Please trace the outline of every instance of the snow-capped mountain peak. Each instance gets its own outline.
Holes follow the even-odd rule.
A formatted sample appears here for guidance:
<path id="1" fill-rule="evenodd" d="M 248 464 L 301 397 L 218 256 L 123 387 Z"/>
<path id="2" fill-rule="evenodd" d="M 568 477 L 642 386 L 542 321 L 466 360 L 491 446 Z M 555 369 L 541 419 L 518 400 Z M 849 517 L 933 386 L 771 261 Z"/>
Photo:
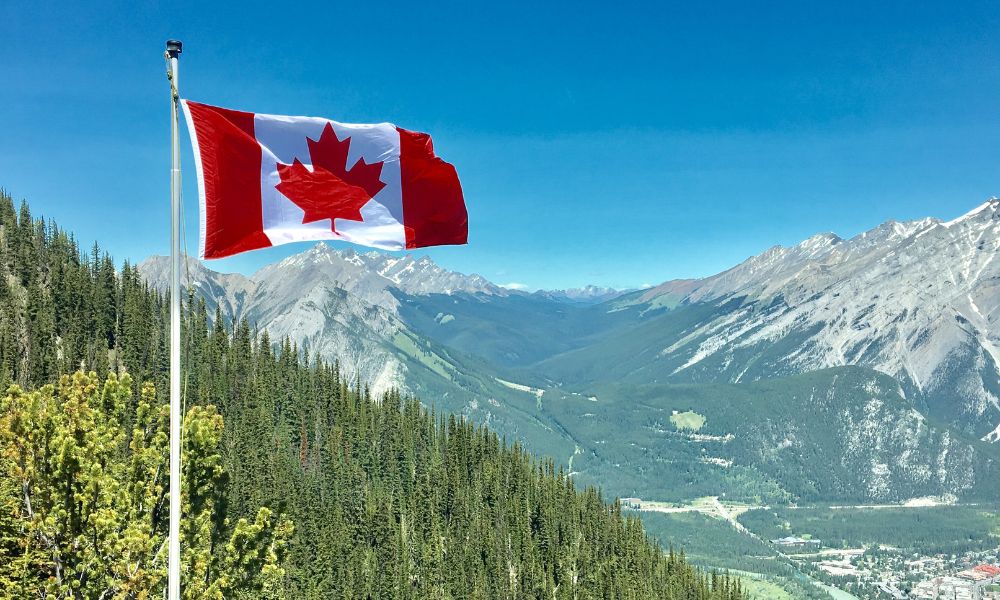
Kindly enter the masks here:
<path id="1" fill-rule="evenodd" d="M 405 387 L 402 364 L 384 349 L 406 328 L 399 317 L 398 290 L 411 296 L 464 293 L 505 296 L 508 292 L 477 275 L 467 275 L 442 268 L 427 256 L 418 257 L 374 251 L 361 253 L 352 248 L 337 249 L 321 241 L 304 251 L 262 268 L 249 277 L 213 272 L 197 260 L 189 259 L 191 282 L 205 297 L 212 312 L 217 306 L 226 320 L 247 318 L 269 332 L 275 341 L 288 336 L 310 352 L 317 352 L 329 358 L 338 357 L 348 373 L 356 373 L 378 391 L 394 387 Z M 151 257 L 139 265 L 140 272 L 155 287 L 165 292 L 169 274 L 169 258 Z"/>
<path id="2" fill-rule="evenodd" d="M 416 258 L 410 254 L 395 254 L 375 251 L 359 252 L 352 248 L 337 249 L 321 241 L 305 251 L 263 268 L 250 277 L 259 286 L 269 287 L 270 281 L 287 281 L 301 271 L 309 272 L 305 283 L 321 281 L 343 288 L 373 304 L 394 310 L 397 302 L 391 290 L 396 289 L 411 295 L 466 293 L 475 294 L 506 295 L 506 291 L 477 275 L 467 275 L 442 268 L 426 255 Z"/>
<path id="3" fill-rule="evenodd" d="M 824 253 L 834 246 L 842 242 L 844 240 L 833 232 L 824 232 L 810 237 L 796 245 L 793 249 L 804 255 L 818 255 Z"/>
<path id="4" fill-rule="evenodd" d="M 993 197 L 982 204 L 954 220 L 941 224 L 946 227 L 949 227 L 969 221 L 995 220 L 1000 217 L 1000 198 Z"/>
<path id="5" fill-rule="evenodd" d="M 932 218 L 906 222 L 891 221 L 844 241 L 831 233 L 812 237 L 793 247 L 774 247 L 718 275 L 695 281 L 668 282 L 641 295 L 637 302 L 655 305 L 658 297 L 669 294 L 673 302 L 714 302 L 743 297 L 743 307 L 693 331 L 683 345 L 673 344 L 668 352 L 689 351 L 692 355 L 676 372 L 692 369 L 710 359 L 732 366 L 740 363 L 738 356 L 750 350 L 796 340 L 780 362 L 787 368 L 802 371 L 853 364 L 872 367 L 902 380 L 935 401 L 950 405 L 956 421 L 978 424 L 972 428 L 982 434 L 984 424 L 992 431 L 1000 420 L 1000 274 L 1000 200 L 993 198 L 957 219 L 944 223 Z M 733 371 L 735 381 L 743 377 L 746 369 Z"/>
<path id="6" fill-rule="evenodd" d="M 640 318 L 688 304 L 700 304 L 703 316 L 687 327 L 679 339 L 663 340 L 663 348 L 642 348 L 642 355 L 659 356 L 670 364 L 663 376 L 737 382 L 844 365 L 868 366 L 898 379 L 906 390 L 922 397 L 934 416 L 958 424 L 982 439 L 999 442 L 1000 420 L 1000 246 L 1000 200 L 993 198 L 948 223 L 933 218 L 885 223 L 848 239 L 824 232 L 790 246 L 775 246 L 721 273 L 701 279 L 674 281 L 621 297 L 613 310 L 639 305 Z M 415 296 L 475 294 L 501 299 L 524 294 L 502 288 L 477 275 L 467 275 L 443 269 L 427 256 L 337 249 L 322 243 L 247 277 L 214 273 L 195 260 L 188 266 L 195 284 L 230 318 L 248 318 L 272 332 L 272 339 L 287 335 L 328 356 L 338 356 L 365 379 L 385 385 L 400 385 L 400 366 L 384 348 L 406 330 L 401 304 Z M 580 289 L 536 292 L 538 296 L 571 303 L 591 303 L 617 298 L 618 290 L 588 286 Z M 147 279 L 162 289 L 169 273 L 166 259 L 153 257 L 140 267 Z M 462 318 L 444 312 L 432 321 L 454 331 L 462 327 Z"/>
<path id="7" fill-rule="evenodd" d="M 559 290 L 539 290 L 536 295 L 556 300 L 584 304 L 595 304 L 611 300 L 620 296 L 628 292 L 630 290 L 621 290 L 605 286 L 587 285 L 582 287 Z"/>

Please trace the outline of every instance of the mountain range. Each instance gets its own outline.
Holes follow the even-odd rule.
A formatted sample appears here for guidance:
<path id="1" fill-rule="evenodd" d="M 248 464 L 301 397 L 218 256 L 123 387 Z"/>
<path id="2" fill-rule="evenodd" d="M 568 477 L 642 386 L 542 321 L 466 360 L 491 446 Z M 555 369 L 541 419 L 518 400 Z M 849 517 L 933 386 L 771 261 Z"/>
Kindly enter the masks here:
<path id="1" fill-rule="evenodd" d="M 344 370 L 378 390 L 400 387 L 441 408 L 484 423 L 565 464 L 576 478 L 601 485 L 616 494 L 668 500 L 719 494 L 763 502 L 833 499 L 896 501 L 923 495 L 974 497 L 995 494 L 1000 487 L 1000 276 L 1000 201 L 991 200 L 953 221 L 888 222 L 847 240 L 825 232 L 791 247 L 776 246 L 710 278 L 669 281 L 649 289 L 626 291 L 596 288 L 528 293 L 501 287 L 480 276 L 452 273 L 425 257 L 334 249 L 322 243 L 249 276 L 216 273 L 194 259 L 187 262 L 186 280 L 224 320 L 244 319 L 269 333 L 274 342 L 288 336 L 301 352 L 339 359 Z M 150 257 L 139 269 L 152 286 L 165 290 L 169 265 L 165 257 Z"/>

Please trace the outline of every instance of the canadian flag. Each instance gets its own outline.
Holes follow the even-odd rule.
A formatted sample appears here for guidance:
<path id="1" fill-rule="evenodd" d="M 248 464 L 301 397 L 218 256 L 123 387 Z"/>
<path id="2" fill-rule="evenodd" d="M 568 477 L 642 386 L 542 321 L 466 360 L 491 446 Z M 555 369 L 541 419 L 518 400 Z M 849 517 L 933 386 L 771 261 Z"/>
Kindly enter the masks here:
<path id="1" fill-rule="evenodd" d="M 182 100 L 194 151 L 199 189 L 201 230 L 199 251 L 201 258 L 220 258 L 250 250 L 297 241 L 335 239 L 391 250 L 463 243 L 467 242 L 467 214 L 462 191 L 454 166 L 435 156 L 430 135 L 405 130 L 390 124 L 346 124 L 323 118 L 279 116 L 238 111 Z"/>

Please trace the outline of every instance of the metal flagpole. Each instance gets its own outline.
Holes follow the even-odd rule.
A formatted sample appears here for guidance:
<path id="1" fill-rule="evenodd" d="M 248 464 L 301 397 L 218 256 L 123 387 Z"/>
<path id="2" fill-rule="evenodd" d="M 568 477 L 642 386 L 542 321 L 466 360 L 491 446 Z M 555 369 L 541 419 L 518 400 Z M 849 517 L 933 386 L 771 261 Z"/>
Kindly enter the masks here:
<path id="1" fill-rule="evenodd" d="M 169 518 L 168 561 L 168 600 L 180 600 L 180 536 L 181 498 L 181 421 L 180 332 L 180 243 L 181 195 L 179 133 L 178 59 L 182 49 L 182 42 L 169 39 L 166 43 L 166 53 L 169 65 L 168 76 L 171 86 L 171 221 L 170 316 L 170 425 L 169 456 Z"/>

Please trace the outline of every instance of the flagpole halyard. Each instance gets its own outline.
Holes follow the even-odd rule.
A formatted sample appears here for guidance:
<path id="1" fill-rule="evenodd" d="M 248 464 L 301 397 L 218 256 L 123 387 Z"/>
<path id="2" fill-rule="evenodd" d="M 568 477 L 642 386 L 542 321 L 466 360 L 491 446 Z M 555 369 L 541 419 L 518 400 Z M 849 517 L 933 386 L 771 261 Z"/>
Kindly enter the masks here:
<path id="1" fill-rule="evenodd" d="M 169 300 L 170 304 L 170 390 L 169 491 L 168 568 L 168 600 L 180 600 L 180 528 L 181 506 L 181 424 L 180 345 L 180 225 L 181 211 L 179 126 L 178 58 L 182 50 L 182 42 L 175 40 L 167 40 L 166 47 L 171 98 L 171 256 Z"/>

